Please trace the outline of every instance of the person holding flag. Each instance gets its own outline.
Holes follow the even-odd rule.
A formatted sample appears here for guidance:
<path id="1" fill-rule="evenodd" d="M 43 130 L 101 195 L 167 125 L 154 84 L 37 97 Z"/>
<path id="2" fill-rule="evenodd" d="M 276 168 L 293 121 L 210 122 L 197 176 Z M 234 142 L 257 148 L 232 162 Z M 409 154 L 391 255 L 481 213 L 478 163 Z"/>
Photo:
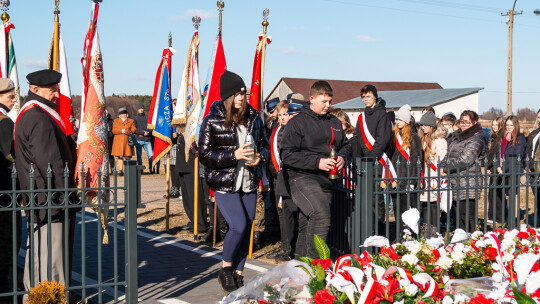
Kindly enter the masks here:
<path id="1" fill-rule="evenodd" d="M 259 114 L 247 101 L 245 84 L 241 77 L 229 71 L 225 71 L 220 78 L 220 90 L 221 100 L 214 102 L 208 115 L 201 125 L 198 150 L 200 161 L 206 168 L 205 177 L 210 187 L 215 193 L 216 202 L 230 227 L 223 244 L 223 253 L 222 268 L 218 276 L 218 280 L 224 292 L 229 293 L 243 286 L 243 269 L 249 249 L 249 237 L 255 213 L 257 194 L 257 188 L 262 177 L 262 168 L 269 158 L 269 143 L 266 137 L 264 124 Z"/>
<path id="2" fill-rule="evenodd" d="M 9 5 L 9 1 L 1 3 L 1 7 L 4 12 L 2 15 L 2 20 L 3 22 L 0 37 L 0 77 L 5 78 L 9 78 L 13 83 L 15 88 L 16 100 L 14 105 L 7 115 L 14 121 L 18 115 L 20 107 L 19 100 L 19 93 L 20 87 L 19 87 L 17 67 L 13 41 L 11 35 L 11 29 L 16 29 L 13 23 L 9 22 L 10 18 L 6 11 Z"/>

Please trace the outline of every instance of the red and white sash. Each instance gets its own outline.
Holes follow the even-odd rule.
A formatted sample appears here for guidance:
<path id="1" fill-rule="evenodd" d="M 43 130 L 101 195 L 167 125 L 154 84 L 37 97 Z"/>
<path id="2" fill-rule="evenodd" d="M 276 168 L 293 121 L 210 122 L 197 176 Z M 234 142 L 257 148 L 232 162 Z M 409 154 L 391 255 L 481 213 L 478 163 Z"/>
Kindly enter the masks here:
<path id="1" fill-rule="evenodd" d="M 375 140 L 373 136 L 369 132 L 365 118 L 362 112 L 359 116 L 359 124 L 362 135 L 363 142 L 370 151 L 373 149 L 373 145 L 375 144 Z M 389 172 L 388 176 L 391 180 L 397 177 L 397 174 L 393 165 L 384 151 L 380 156 L 379 161 L 383 167 L 382 178 L 387 178 L 386 168 L 388 164 Z"/>
<path id="2" fill-rule="evenodd" d="M 31 100 L 26 102 L 24 106 L 20 109 L 20 111 L 15 122 L 14 131 L 14 136 L 16 130 L 17 124 L 21 116 L 28 110 L 36 106 L 40 108 L 52 118 L 60 128 L 65 135 L 65 127 L 63 122 L 59 115 L 55 110 L 44 104 L 38 101 L 34 100 Z M 14 137 L 14 147 L 15 145 L 15 135 Z"/>
<path id="3" fill-rule="evenodd" d="M 277 126 L 272 133 L 271 138 L 270 144 L 271 146 L 271 157 L 272 163 L 277 173 L 278 171 L 279 173 L 280 164 L 280 160 L 277 139 L 278 141 L 278 135 L 280 128 L 281 130 L 281 125 Z"/>
<path id="4" fill-rule="evenodd" d="M 408 161 L 410 161 L 410 148 L 403 148 L 403 141 L 402 137 L 398 132 L 396 139 L 396 146 L 404 158 Z"/>
<path id="5" fill-rule="evenodd" d="M 7 116 L 8 114 L 6 110 L 4 108 L 0 107 L 0 114 L 5 115 Z"/>

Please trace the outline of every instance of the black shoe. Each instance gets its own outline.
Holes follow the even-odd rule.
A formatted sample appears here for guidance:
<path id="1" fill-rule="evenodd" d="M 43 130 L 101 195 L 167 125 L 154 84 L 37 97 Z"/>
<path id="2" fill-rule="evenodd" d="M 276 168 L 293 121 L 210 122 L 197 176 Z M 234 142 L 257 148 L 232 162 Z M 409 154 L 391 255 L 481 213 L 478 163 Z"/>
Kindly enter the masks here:
<path id="1" fill-rule="evenodd" d="M 258 232 L 254 232 L 253 239 L 253 250 L 256 251 L 262 248 L 262 233 L 257 231 Z"/>
<path id="2" fill-rule="evenodd" d="M 179 189 L 178 187 L 172 187 L 170 191 L 170 197 L 175 198 L 179 198 L 180 194 Z"/>
<path id="3" fill-rule="evenodd" d="M 121 171 L 118 171 L 118 176 L 124 176 L 124 174 L 123 170 L 119 170 Z"/>
<path id="4" fill-rule="evenodd" d="M 236 284 L 238 289 L 239 288 L 240 288 L 244 286 L 244 276 L 240 275 L 235 272 L 234 272 L 233 276 Z"/>
<path id="5" fill-rule="evenodd" d="M 207 231 L 206 232 L 201 238 L 202 241 L 207 242 L 213 242 L 213 226 L 209 226 Z"/>
<path id="6" fill-rule="evenodd" d="M 227 294 L 228 294 L 238 289 L 236 281 L 234 277 L 234 270 L 230 265 L 229 267 L 225 267 L 221 269 L 218 275 L 218 281 L 223 291 Z"/>
<path id="7" fill-rule="evenodd" d="M 279 255 L 278 255 L 274 258 L 276 262 L 286 262 L 291 260 L 291 259 L 288 253 L 284 252 L 283 254 Z"/>
<path id="8" fill-rule="evenodd" d="M 270 253 L 266 256 L 266 258 L 271 259 L 273 259 L 280 255 L 284 254 L 285 252 L 281 248 L 279 249 L 274 251 Z"/>

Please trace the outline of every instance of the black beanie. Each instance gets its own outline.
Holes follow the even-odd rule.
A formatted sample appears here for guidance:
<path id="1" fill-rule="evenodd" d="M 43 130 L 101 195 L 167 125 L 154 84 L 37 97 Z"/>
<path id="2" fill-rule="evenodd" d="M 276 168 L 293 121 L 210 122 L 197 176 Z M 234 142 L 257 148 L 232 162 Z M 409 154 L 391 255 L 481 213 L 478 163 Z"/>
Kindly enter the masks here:
<path id="1" fill-rule="evenodd" d="M 244 82 L 240 76 L 232 72 L 226 70 L 220 77 L 220 96 L 222 101 L 224 101 L 231 96 L 238 92 L 246 92 L 246 87 Z"/>
<path id="2" fill-rule="evenodd" d="M 376 100 L 378 97 L 378 95 L 377 90 L 375 86 L 370 84 L 368 84 L 361 88 L 361 94 L 364 94 L 366 92 L 372 92 Z"/>

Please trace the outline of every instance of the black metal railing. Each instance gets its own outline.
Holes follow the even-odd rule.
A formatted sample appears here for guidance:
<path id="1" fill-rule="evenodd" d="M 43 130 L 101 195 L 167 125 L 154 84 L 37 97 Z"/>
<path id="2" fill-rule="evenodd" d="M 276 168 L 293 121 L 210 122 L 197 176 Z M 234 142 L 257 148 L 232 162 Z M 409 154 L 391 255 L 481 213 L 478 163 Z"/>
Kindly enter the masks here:
<path id="1" fill-rule="evenodd" d="M 64 172 L 65 186 L 61 189 L 52 189 L 53 175 L 49 169 L 46 176 L 46 189 L 36 189 L 35 184 L 35 173 L 32 168 L 29 173 L 30 189 L 21 191 L 17 186 L 17 172 L 13 170 L 11 176 L 12 183 L 11 190 L 0 190 L 0 197 L 4 203 L 0 205 L 0 214 L 11 216 L 11 264 L 8 292 L 0 293 L 0 300 L 15 303 L 21 303 L 23 297 L 30 292 L 21 287 L 21 272 L 27 262 L 29 264 L 28 279 L 31 288 L 37 286 L 39 280 L 34 268 L 36 261 L 34 259 L 36 231 L 42 232 L 41 227 L 47 226 L 46 246 L 47 250 L 47 281 L 54 280 L 51 272 L 54 256 L 61 253 L 51 251 L 53 239 L 51 232 L 52 222 L 62 222 L 62 238 L 64 275 L 63 280 L 66 286 L 68 300 L 75 298 L 86 304 L 89 293 L 93 293 L 95 302 L 104 303 L 103 292 L 110 290 L 111 300 L 117 302 L 124 297 L 127 303 L 138 303 L 137 283 L 137 207 L 140 200 L 140 174 L 135 161 L 129 160 L 125 162 L 125 174 L 123 187 L 118 185 L 118 175 L 115 169 L 110 177 L 110 185 L 103 182 L 103 172 L 98 171 L 98 186 L 94 188 L 87 187 L 79 188 L 68 187 L 69 172 L 66 168 Z M 102 245 L 105 229 L 108 229 L 109 245 Z M 118 224 L 118 214 L 124 212 L 124 225 Z M 81 184 L 85 184 L 85 173 L 81 172 Z M 119 194 L 124 190 L 124 201 L 119 200 Z M 40 220 L 36 222 L 36 216 L 40 216 Z M 86 278 L 91 273 L 93 278 Z M 94 214 L 88 208 L 94 209 Z M 45 214 L 44 220 L 40 214 Z"/>
<path id="2" fill-rule="evenodd" d="M 448 162 L 444 170 L 451 173 L 443 176 L 439 169 L 435 174 L 430 170 L 420 174 L 425 164 L 418 162 L 398 163 L 394 165 L 397 172 L 407 172 L 406 176 L 381 177 L 382 165 L 378 162 L 368 158 L 358 158 L 344 169 L 333 189 L 332 214 L 332 224 L 328 239 L 329 245 L 335 255 L 364 251 L 360 246 L 368 236 L 383 235 L 393 242 L 401 239 L 405 227 L 400 215 L 410 208 L 416 208 L 420 213 L 418 236 L 430 238 L 439 233 L 448 239 L 453 231 L 458 228 L 471 232 L 476 230 L 485 231 L 502 228 L 512 229 L 525 225 L 535 227 L 539 226 L 539 219 L 540 174 L 527 168 L 538 168 L 538 160 L 524 159 L 510 157 L 508 163 L 501 165 L 507 168 L 504 172 L 487 172 L 488 162 L 476 160 L 472 165 Z"/>

